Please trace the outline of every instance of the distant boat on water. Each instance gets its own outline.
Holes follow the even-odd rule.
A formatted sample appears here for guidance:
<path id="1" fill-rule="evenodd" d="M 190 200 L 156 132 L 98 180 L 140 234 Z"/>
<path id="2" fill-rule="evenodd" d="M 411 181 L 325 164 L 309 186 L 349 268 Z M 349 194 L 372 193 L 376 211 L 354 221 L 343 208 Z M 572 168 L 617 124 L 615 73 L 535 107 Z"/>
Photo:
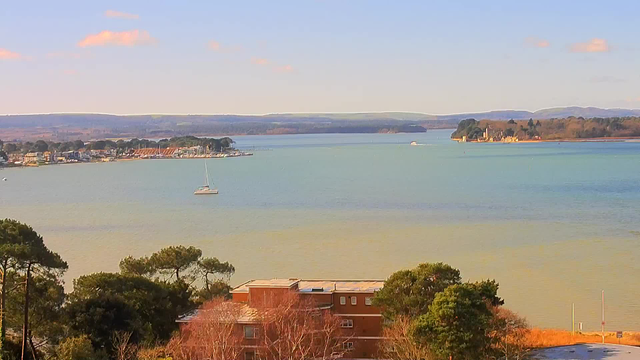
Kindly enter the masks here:
<path id="1" fill-rule="evenodd" d="M 194 193 L 194 195 L 209 195 L 218 194 L 218 190 L 215 187 L 211 189 L 210 184 L 208 170 L 206 160 L 204 164 L 205 170 L 205 185 L 202 186 L 197 189 Z"/>

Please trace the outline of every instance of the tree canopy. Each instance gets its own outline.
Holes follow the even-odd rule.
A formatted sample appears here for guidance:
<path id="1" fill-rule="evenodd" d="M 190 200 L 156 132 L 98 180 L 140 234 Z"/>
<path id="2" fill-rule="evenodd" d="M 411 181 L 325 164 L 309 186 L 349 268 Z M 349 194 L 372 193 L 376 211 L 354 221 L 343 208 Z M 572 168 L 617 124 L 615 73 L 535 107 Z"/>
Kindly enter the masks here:
<path id="1" fill-rule="evenodd" d="M 181 245 L 177 246 L 171 246 L 164 248 L 150 256 L 149 260 L 150 266 L 157 270 L 159 272 L 171 276 L 175 275 L 176 280 L 180 280 L 180 273 L 189 272 L 195 266 L 202 255 L 202 251 L 192 246 L 187 247 Z"/>
<path id="2" fill-rule="evenodd" d="M 452 285 L 436 295 L 427 312 L 417 318 L 414 324 L 414 336 L 418 342 L 428 344 L 432 351 L 444 358 L 451 356 L 457 360 L 475 360 L 479 358 L 484 358 L 493 351 L 491 347 L 492 341 L 490 334 L 493 316 L 491 303 L 497 296 L 496 292 L 491 293 L 487 290 L 492 289 L 497 290 L 497 286 L 489 285 L 482 283 L 468 283 Z"/>
<path id="3" fill-rule="evenodd" d="M 375 294 L 374 300 L 374 304 L 382 308 L 384 316 L 391 319 L 399 315 L 403 315 L 413 317 L 426 312 L 429 306 L 437 294 L 452 285 L 459 284 L 461 280 L 460 275 L 460 271 L 444 263 L 424 263 L 411 270 L 402 270 L 394 273 L 386 280 L 383 288 Z"/>

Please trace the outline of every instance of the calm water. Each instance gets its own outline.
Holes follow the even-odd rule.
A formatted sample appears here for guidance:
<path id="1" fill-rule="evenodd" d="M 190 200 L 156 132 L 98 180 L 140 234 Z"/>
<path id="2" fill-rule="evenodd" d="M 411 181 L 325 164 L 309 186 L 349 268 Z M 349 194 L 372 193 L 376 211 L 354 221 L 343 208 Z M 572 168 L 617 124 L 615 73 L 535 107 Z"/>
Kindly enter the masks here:
<path id="1" fill-rule="evenodd" d="M 283 277 L 326 278 L 385 278 L 395 270 L 412 267 L 421 262 L 445 261 L 462 270 L 465 279 L 496 278 L 507 306 L 528 317 L 533 325 L 570 328 L 572 302 L 576 302 L 576 319 L 583 322 L 587 330 L 600 329 L 600 289 L 606 289 L 608 330 L 640 330 L 640 143 L 457 144 L 448 140 L 450 131 L 432 131 L 426 134 L 368 135 L 235 136 L 238 148 L 257 148 L 253 157 L 209 160 L 209 168 L 221 195 L 197 198 L 191 192 L 203 182 L 203 160 L 157 160 L 50 166 L 25 169 L 4 169 L 0 174 L 9 181 L 0 183 L 0 217 L 11 217 L 31 224 L 70 265 L 66 278 L 69 288 L 73 278 L 85 273 L 117 270 L 119 260 L 127 255 L 142 256 L 170 244 L 196 245 L 207 255 L 230 261 L 238 268 L 233 284 L 252 278 Z M 408 146 L 413 139 L 425 146 Z"/>

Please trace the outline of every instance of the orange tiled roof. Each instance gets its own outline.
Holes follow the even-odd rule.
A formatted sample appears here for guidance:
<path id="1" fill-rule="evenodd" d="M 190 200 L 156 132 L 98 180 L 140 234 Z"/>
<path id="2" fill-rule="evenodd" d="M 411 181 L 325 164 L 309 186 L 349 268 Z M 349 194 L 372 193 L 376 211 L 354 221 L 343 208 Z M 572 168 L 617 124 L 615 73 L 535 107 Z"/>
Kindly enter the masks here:
<path id="1" fill-rule="evenodd" d="M 135 155 L 144 156 L 160 155 L 167 156 L 171 156 L 179 149 L 175 147 L 171 147 L 169 148 L 160 148 L 162 149 L 154 148 L 150 148 L 136 149 L 134 152 Z"/>

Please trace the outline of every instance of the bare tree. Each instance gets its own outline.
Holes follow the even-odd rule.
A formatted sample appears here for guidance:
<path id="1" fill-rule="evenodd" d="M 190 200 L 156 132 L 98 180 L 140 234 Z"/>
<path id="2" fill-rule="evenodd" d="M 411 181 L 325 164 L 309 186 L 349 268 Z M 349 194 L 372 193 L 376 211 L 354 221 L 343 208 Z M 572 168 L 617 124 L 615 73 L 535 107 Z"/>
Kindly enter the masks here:
<path id="1" fill-rule="evenodd" d="M 113 336 L 112 342 L 114 351 L 115 359 L 118 360 L 136 360 L 138 347 L 130 342 L 131 336 L 131 332 L 115 332 Z"/>
<path id="2" fill-rule="evenodd" d="M 396 316 L 395 320 L 383 329 L 383 339 L 380 343 L 380 358 L 391 360 L 430 360 L 435 358 L 426 346 L 415 341 L 412 336 L 411 319 L 407 316 Z"/>
<path id="3" fill-rule="evenodd" d="M 317 359 L 324 360 L 341 358 L 344 354 L 343 344 L 347 339 L 344 335 L 340 326 L 340 320 L 325 309 L 320 309 L 311 299 L 303 299 L 299 294 L 289 293 L 278 297 L 278 301 L 258 309 L 261 327 L 261 333 L 259 337 L 258 348 L 262 355 L 268 359 L 289 360 Z"/>
<path id="4" fill-rule="evenodd" d="M 238 359 L 243 350 L 243 336 L 241 323 L 245 321 L 247 316 L 251 316 L 251 310 L 243 304 L 225 301 L 221 299 L 215 299 L 206 303 L 200 308 L 196 317 L 182 328 L 179 338 L 174 339 L 171 348 L 175 359 L 198 359 L 223 360 Z"/>
<path id="5" fill-rule="evenodd" d="M 521 360 L 527 358 L 531 350 L 528 346 L 527 339 L 530 329 L 525 319 L 520 317 L 515 313 L 505 308 L 499 307 L 493 307 L 494 317 L 492 327 L 492 332 L 491 336 L 493 340 L 493 347 L 498 351 L 501 359 L 508 360 Z"/>

